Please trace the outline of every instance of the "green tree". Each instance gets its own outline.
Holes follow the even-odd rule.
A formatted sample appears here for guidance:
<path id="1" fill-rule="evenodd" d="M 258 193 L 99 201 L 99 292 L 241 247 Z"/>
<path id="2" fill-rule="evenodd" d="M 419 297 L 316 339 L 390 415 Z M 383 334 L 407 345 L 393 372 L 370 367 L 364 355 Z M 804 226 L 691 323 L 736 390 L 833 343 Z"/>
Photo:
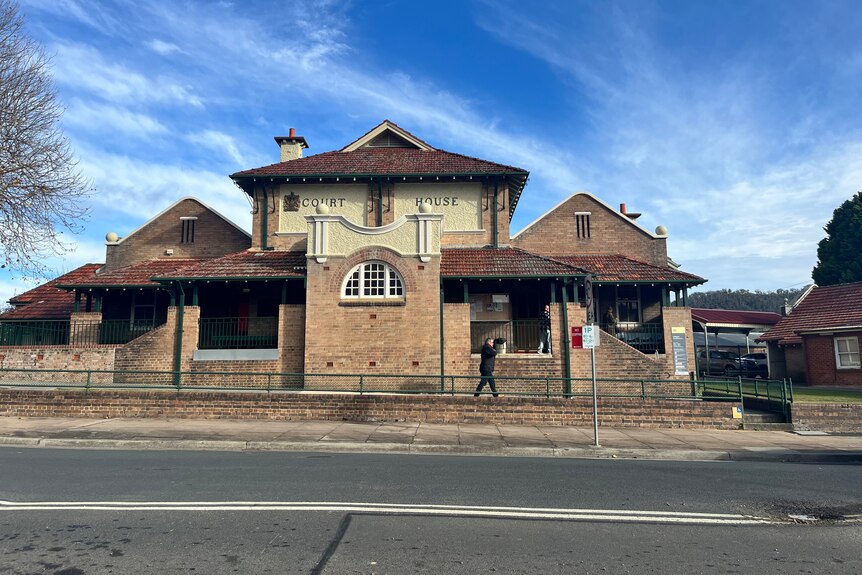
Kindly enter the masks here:
<path id="1" fill-rule="evenodd" d="M 81 201 L 92 189 L 79 174 L 68 143 L 58 125 L 63 110 L 57 99 L 48 69 L 48 61 L 41 47 L 25 34 L 17 3 L 12 0 L 0 0 L 0 265 L 20 275 L 46 275 L 47 269 L 43 262 L 46 256 L 65 253 L 69 249 L 60 238 L 64 231 L 80 231 L 80 222 L 87 212 Z"/>
<path id="2" fill-rule="evenodd" d="M 852 198 L 846 201 L 833 212 L 833 218 L 824 229 L 828 236 L 818 243 L 818 261 L 813 270 L 812 276 L 815 283 L 822 286 L 862 281 L 862 192 L 857 192 Z"/>

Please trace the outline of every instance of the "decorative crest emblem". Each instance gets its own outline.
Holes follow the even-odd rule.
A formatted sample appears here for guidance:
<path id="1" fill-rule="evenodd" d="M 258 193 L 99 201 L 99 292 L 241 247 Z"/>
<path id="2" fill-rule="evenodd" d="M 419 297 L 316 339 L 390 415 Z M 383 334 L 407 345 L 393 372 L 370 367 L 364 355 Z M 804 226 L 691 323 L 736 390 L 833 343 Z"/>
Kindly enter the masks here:
<path id="1" fill-rule="evenodd" d="M 284 212 L 294 212 L 299 211 L 300 203 L 300 196 L 292 192 L 284 197 Z"/>

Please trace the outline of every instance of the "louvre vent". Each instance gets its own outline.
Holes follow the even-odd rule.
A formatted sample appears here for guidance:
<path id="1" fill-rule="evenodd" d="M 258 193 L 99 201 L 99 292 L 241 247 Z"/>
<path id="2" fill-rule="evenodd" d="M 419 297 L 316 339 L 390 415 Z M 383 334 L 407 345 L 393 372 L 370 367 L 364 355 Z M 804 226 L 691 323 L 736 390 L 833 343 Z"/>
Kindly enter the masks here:
<path id="1" fill-rule="evenodd" d="M 417 147 L 403 138 L 389 131 L 385 131 L 376 137 L 367 144 L 367 147 L 396 148 L 414 148 Z"/>

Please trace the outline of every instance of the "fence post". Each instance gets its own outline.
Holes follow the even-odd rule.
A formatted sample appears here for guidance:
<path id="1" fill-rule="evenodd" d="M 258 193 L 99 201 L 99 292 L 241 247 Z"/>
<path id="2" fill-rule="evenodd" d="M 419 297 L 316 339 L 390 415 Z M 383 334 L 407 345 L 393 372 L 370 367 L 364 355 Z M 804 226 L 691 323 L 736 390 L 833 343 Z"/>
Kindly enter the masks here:
<path id="1" fill-rule="evenodd" d="M 793 389 L 792 384 L 792 378 L 788 378 L 786 379 L 789 390 L 789 398 L 791 403 L 795 402 L 794 401 Z"/>
<path id="2" fill-rule="evenodd" d="M 787 397 L 786 382 L 782 379 L 782 410 L 784 415 L 785 423 L 788 423 L 788 410 Z"/>
<path id="3" fill-rule="evenodd" d="M 451 395 L 454 396 L 455 394 L 455 376 L 450 376 L 450 383 Z"/>
<path id="4" fill-rule="evenodd" d="M 92 372 L 91 370 L 87 370 L 87 374 L 85 386 L 85 390 L 88 392 L 91 386 L 91 376 Z"/>
<path id="5" fill-rule="evenodd" d="M 363 394 L 364 384 L 364 376 L 362 375 L 360 375 L 359 384 L 359 392 L 361 396 Z"/>
<path id="6" fill-rule="evenodd" d="M 179 393 L 181 386 L 181 382 L 182 378 L 181 375 L 181 371 L 178 370 L 174 372 L 174 374 L 176 382 L 176 388 L 178 393 Z"/>
<path id="7" fill-rule="evenodd" d="M 743 398 L 742 378 L 741 376 L 737 376 L 737 382 L 738 396 L 741 403 Z"/>
<path id="8" fill-rule="evenodd" d="M 758 380 L 756 377 L 754 380 L 754 394 L 755 398 L 759 398 Z M 767 385 L 767 391 L 769 387 L 769 386 L 768 382 Z"/>
<path id="9" fill-rule="evenodd" d="M 645 400 L 646 398 L 645 387 L 645 383 L 644 379 L 640 379 L 640 382 L 642 394 L 642 399 Z"/>
<path id="10" fill-rule="evenodd" d="M 550 398 L 550 394 L 549 379 L 548 377 L 545 377 L 546 389 L 546 398 Z"/>
<path id="11" fill-rule="evenodd" d="M 271 373 L 267 373 L 267 392 L 270 393 L 271 393 L 271 379 L 272 375 Z"/>

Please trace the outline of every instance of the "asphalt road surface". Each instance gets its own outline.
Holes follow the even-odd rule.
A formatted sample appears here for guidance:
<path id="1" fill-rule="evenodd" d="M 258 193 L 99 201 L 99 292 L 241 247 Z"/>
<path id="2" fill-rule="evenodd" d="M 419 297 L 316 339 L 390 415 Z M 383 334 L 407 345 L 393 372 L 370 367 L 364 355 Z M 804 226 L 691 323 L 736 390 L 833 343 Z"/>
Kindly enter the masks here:
<path id="1" fill-rule="evenodd" d="M 294 573 L 862 573 L 862 465 L 650 461 L 240 452 L 56 450 L 0 448 L 0 574 Z"/>

